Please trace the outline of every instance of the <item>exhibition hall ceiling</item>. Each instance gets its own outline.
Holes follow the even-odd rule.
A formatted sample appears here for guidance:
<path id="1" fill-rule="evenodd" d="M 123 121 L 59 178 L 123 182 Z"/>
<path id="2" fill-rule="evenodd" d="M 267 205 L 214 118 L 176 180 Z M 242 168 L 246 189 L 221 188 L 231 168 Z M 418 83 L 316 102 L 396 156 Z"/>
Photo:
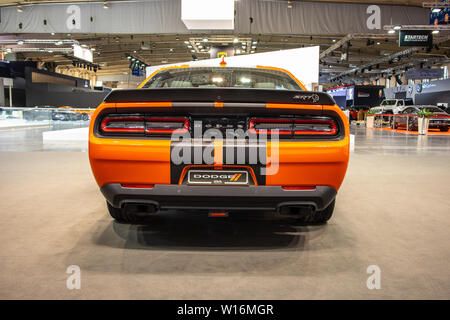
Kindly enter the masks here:
<path id="1" fill-rule="evenodd" d="M 130 61 L 126 56 L 132 56 L 144 62 L 148 65 L 156 65 L 189 61 L 194 59 L 210 59 L 209 50 L 211 46 L 229 45 L 234 47 L 237 54 L 249 54 L 255 52 L 263 52 L 319 45 L 322 53 L 321 62 L 321 72 L 325 74 L 330 73 L 337 74 L 375 60 L 392 56 L 393 58 L 382 61 L 371 68 L 371 72 L 378 70 L 383 70 L 414 62 L 441 63 L 450 56 L 450 42 L 447 35 L 435 35 L 435 40 L 442 42 L 431 50 L 424 49 L 413 53 L 409 53 L 399 58 L 392 55 L 402 52 L 406 49 L 397 45 L 398 35 L 394 34 L 376 35 L 360 35 L 349 40 L 350 47 L 343 46 L 325 54 L 327 49 L 344 39 L 345 35 L 326 36 L 306 35 L 235 35 L 228 34 L 154 35 L 94 34 L 58 34 L 52 35 L 44 34 L 0 35 L 0 44 L 9 41 L 15 44 L 8 45 L 13 48 L 20 47 L 21 52 L 17 53 L 19 59 L 34 60 L 53 63 L 60 66 L 72 66 L 72 61 L 63 50 L 66 46 L 70 46 L 72 41 L 89 48 L 94 49 L 94 63 L 100 67 L 96 74 L 102 75 L 128 73 Z M 28 44 L 26 39 L 37 40 L 63 40 L 68 42 L 58 46 L 55 42 L 39 45 L 46 48 L 39 51 L 33 50 L 34 44 Z M 342 60 L 343 55 L 348 51 L 347 59 Z M 29 52 L 24 51 L 27 45 L 31 46 Z M 366 77 L 373 74 L 365 74 Z"/>
<path id="2" fill-rule="evenodd" d="M 376 32 L 328 34 L 298 33 L 292 34 L 238 33 L 231 31 L 223 32 L 219 31 L 161 34 L 91 33 L 16 33 L 0 34 L 0 47 L 16 54 L 18 60 L 28 60 L 46 63 L 46 67 L 50 70 L 57 68 L 73 68 L 74 61 L 71 50 L 73 43 L 93 50 L 93 62 L 97 75 L 113 75 L 130 73 L 130 56 L 149 66 L 212 58 L 209 51 L 212 46 L 228 46 L 233 47 L 237 55 L 256 53 L 313 46 L 321 46 L 320 69 L 321 75 L 333 79 L 358 67 L 366 69 L 351 74 L 352 78 L 373 79 L 397 70 L 415 67 L 424 67 L 448 63 L 450 55 L 450 37 L 448 29 L 433 35 L 435 45 L 430 49 L 424 48 L 416 51 L 412 51 L 398 45 L 398 33 L 388 33 L 386 29 L 381 28 Z M 315 2 L 331 2 L 392 4 L 422 7 L 422 1 L 409 0 L 397 1 L 380 0 L 370 1 L 322 1 L 318 0 Z M 0 0 L 0 5 L 23 5 L 37 3 L 74 2 L 72 1 L 18 1 Z M 411 6 L 409 10 L 422 10 Z M 367 66 L 367 64 L 376 61 L 373 65 Z"/>
<path id="3" fill-rule="evenodd" d="M 308 2 L 327 2 L 350 3 L 369 3 L 373 4 L 402 5 L 417 6 L 421 6 L 424 1 L 418 0 L 344 0 L 346 1 L 338 0 L 308 0 Z M 28 4 L 51 3 L 62 3 L 67 2 L 65 3 L 74 2 L 94 2 L 91 0 L 80 0 L 76 1 L 70 0 L 64 0 L 60 1 L 54 0 L 45 0 L 23 1 L 0 0 L 0 6 L 7 6 L 21 4 Z M 126 0 L 110 0 L 107 2 L 122 1 L 128 1 Z M 298 1 L 303 1 L 301 0 L 292 0 L 293 2 Z M 281 1 L 288 2 L 288 0 L 278 0 Z"/>

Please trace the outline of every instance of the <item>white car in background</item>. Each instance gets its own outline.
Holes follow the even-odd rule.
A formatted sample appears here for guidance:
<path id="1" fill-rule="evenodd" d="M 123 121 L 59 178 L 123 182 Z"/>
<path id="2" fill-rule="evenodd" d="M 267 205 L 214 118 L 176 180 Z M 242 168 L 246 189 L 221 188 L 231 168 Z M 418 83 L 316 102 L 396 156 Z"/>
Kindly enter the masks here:
<path id="1" fill-rule="evenodd" d="M 393 114 L 397 114 L 402 112 L 405 108 L 407 106 L 412 104 L 412 99 L 410 102 L 403 99 L 386 99 L 381 102 L 380 106 L 378 106 L 371 109 L 376 109 L 377 113 Z"/>

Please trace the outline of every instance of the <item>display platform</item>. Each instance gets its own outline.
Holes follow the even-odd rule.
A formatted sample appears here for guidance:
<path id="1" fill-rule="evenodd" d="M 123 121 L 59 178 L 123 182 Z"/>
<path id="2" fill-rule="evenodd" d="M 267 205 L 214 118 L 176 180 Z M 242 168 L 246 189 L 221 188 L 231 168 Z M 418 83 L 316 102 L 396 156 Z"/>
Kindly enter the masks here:
<path id="1" fill-rule="evenodd" d="M 67 129 L 63 130 L 51 131 L 47 131 L 42 133 L 44 143 L 46 141 L 56 142 L 54 141 L 74 141 L 87 142 L 88 140 L 88 136 L 89 128 L 87 127 L 83 127 L 81 128 Z"/>
<path id="2" fill-rule="evenodd" d="M 34 127 L 42 126 L 46 126 L 51 124 L 51 120 L 35 121 L 29 121 L 22 119 L 5 119 L 1 121 L 0 122 L 0 129 L 9 128 L 13 129 L 13 128 Z"/>
<path id="3" fill-rule="evenodd" d="M 392 131 L 401 133 L 406 134 L 419 135 L 418 131 L 406 131 L 405 129 L 401 129 L 383 128 L 374 128 L 374 129 L 386 131 Z M 427 135 L 433 135 L 446 136 L 450 136 L 450 131 L 444 132 L 442 132 L 438 129 L 429 129 Z"/>

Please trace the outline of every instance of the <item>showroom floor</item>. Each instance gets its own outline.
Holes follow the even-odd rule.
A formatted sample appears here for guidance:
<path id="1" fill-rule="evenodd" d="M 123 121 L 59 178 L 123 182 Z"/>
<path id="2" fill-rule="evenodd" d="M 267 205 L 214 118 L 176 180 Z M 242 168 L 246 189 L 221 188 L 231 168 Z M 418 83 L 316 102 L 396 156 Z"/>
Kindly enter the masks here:
<path id="1" fill-rule="evenodd" d="M 269 214 L 257 217 L 241 214 L 225 219 L 173 212 L 162 217 L 157 217 L 147 226 L 115 224 L 107 213 L 105 203 L 91 175 L 87 154 L 82 146 L 46 148 L 41 141 L 11 144 L 11 131 L 0 131 L 0 272 L 0 299 L 24 298 L 43 299 L 84 298 L 183 299 L 247 299 L 394 298 L 401 299 L 430 298 L 447 299 L 450 293 L 450 244 L 448 231 L 450 227 L 450 138 L 443 136 L 419 137 L 384 131 L 353 128 L 356 138 L 355 152 L 351 156 L 348 174 L 339 193 L 334 217 L 327 225 L 310 227 L 295 226 L 291 221 L 278 219 Z M 81 269 L 81 290 L 66 289 L 66 268 L 77 264 Z M 368 290 L 366 268 L 375 264 L 381 268 L 381 290 Z M 34 135 L 17 129 L 15 135 Z"/>

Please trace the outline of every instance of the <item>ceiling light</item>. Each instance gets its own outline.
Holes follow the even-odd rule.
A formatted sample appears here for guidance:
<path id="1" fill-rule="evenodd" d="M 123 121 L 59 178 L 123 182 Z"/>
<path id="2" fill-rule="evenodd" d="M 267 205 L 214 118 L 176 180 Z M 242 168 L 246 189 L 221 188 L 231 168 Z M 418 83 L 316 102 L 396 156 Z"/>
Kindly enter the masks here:
<path id="1" fill-rule="evenodd" d="M 332 42 L 335 43 L 336 41 L 336 39 L 332 39 Z"/>
<path id="2" fill-rule="evenodd" d="M 55 46 L 56 44 L 58 46 L 63 44 L 63 42 L 62 41 L 59 41 L 55 42 Z"/>
<path id="3" fill-rule="evenodd" d="M 238 38 L 234 38 L 233 42 L 236 43 L 239 41 Z"/>
<path id="4" fill-rule="evenodd" d="M 380 45 L 380 42 L 375 43 L 378 45 Z"/>
<path id="5" fill-rule="evenodd" d="M 255 53 L 254 49 L 253 51 L 252 49 L 251 53 Z"/>
<path id="6" fill-rule="evenodd" d="M 85 44 L 82 44 L 81 47 L 85 48 L 89 47 Z"/>
<path id="7" fill-rule="evenodd" d="M 189 41 L 184 41 L 185 44 L 189 44 Z"/>
<path id="8" fill-rule="evenodd" d="M 48 50 L 49 53 L 53 53 L 53 50 Z"/>
<path id="9" fill-rule="evenodd" d="M 402 27 L 400 25 L 396 25 L 392 28 L 395 30 L 400 30 Z"/>
<path id="10" fill-rule="evenodd" d="M 255 45 L 257 44 L 257 41 L 253 41 L 252 44 Z"/>
<path id="11" fill-rule="evenodd" d="M 199 46 L 200 44 L 200 42 L 197 42 L 196 45 Z"/>
<path id="12" fill-rule="evenodd" d="M 194 51 L 196 50 L 191 50 L 192 53 L 196 52 Z"/>
<path id="13" fill-rule="evenodd" d="M 192 48 L 192 45 L 189 45 L 186 47 L 191 48 Z"/>
<path id="14" fill-rule="evenodd" d="M 136 53 L 136 50 L 133 50 L 133 53 Z"/>
<path id="15" fill-rule="evenodd" d="M 198 48 L 201 49 L 204 47 L 201 45 L 199 45 Z"/>
<path id="16" fill-rule="evenodd" d="M 392 29 L 387 32 L 390 34 L 394 34 L 395 32 L 396 31 Z"/>
<path id="17" fill-rule="evenodd" d="M 20 40 L 16 43 L 19 45 L 23 45 L 24 43 L 24 41 Z"/>
<path id="18" fill-rule="evenodd" d="M 103 9 L 108 9 L 109 8 L 109 4 L 105 1 L 103 4 Z"/>
<path id="19" fill-rule="evenodd" d="M 208 42 L 208 39 L 207 38 L 203 38 L 203 42 Z"/>
<path id="20" fill-rule="evenodd" d="M 96 49 L 95 48 L 91 48 L 91 51 L 96 51 Z"/>
<path id="21" fill-rule="evenodd" d="M 441 31 L 437 30 L 433 30 L 432 32 L 433 34 L 437 34 Z"/>
<path id="22" fill-rule="evenodd" d="M 17 7 L 17 11 L 19 12 L 23 12 L 23 7 L 19 5 Z"/>
<path id="23" fill-rule="evenodd" d="M 223 78 L 221 77 L 213 77 L 212 80 L 212 82 L 216 82 L 220 83 L 223 82 Z"/>
<path id="24" fill-rule="evenodd" d="M 292 7 L 292 2 L 290 1 L 288 1 L 287 6 L 287 8 L 291 9 Z"/>
<path id="25" fill-rule="evenodd" d="M 253 45 L 252 48 L 253 49 L 255 49 L 257 47 Z"/>
<path id="26" fill-rule="evenodd" d="M 430 11 L 433 13 L 438 13 L 443 9 L 439 8 L 434 8 Z"/>
<path id="27" fill-rule="evenodd" d="M 240 82 L 243 83 L 250 83 L 251 81 L 251 79 L 245 77 L 241 77 L 243 78 L 240 78 Z"/>
<path id="28" fill-rule="evenodd" d="M 51 32 L 52 37 L 54 35 L 56 34 L 53 32 Z"/>

